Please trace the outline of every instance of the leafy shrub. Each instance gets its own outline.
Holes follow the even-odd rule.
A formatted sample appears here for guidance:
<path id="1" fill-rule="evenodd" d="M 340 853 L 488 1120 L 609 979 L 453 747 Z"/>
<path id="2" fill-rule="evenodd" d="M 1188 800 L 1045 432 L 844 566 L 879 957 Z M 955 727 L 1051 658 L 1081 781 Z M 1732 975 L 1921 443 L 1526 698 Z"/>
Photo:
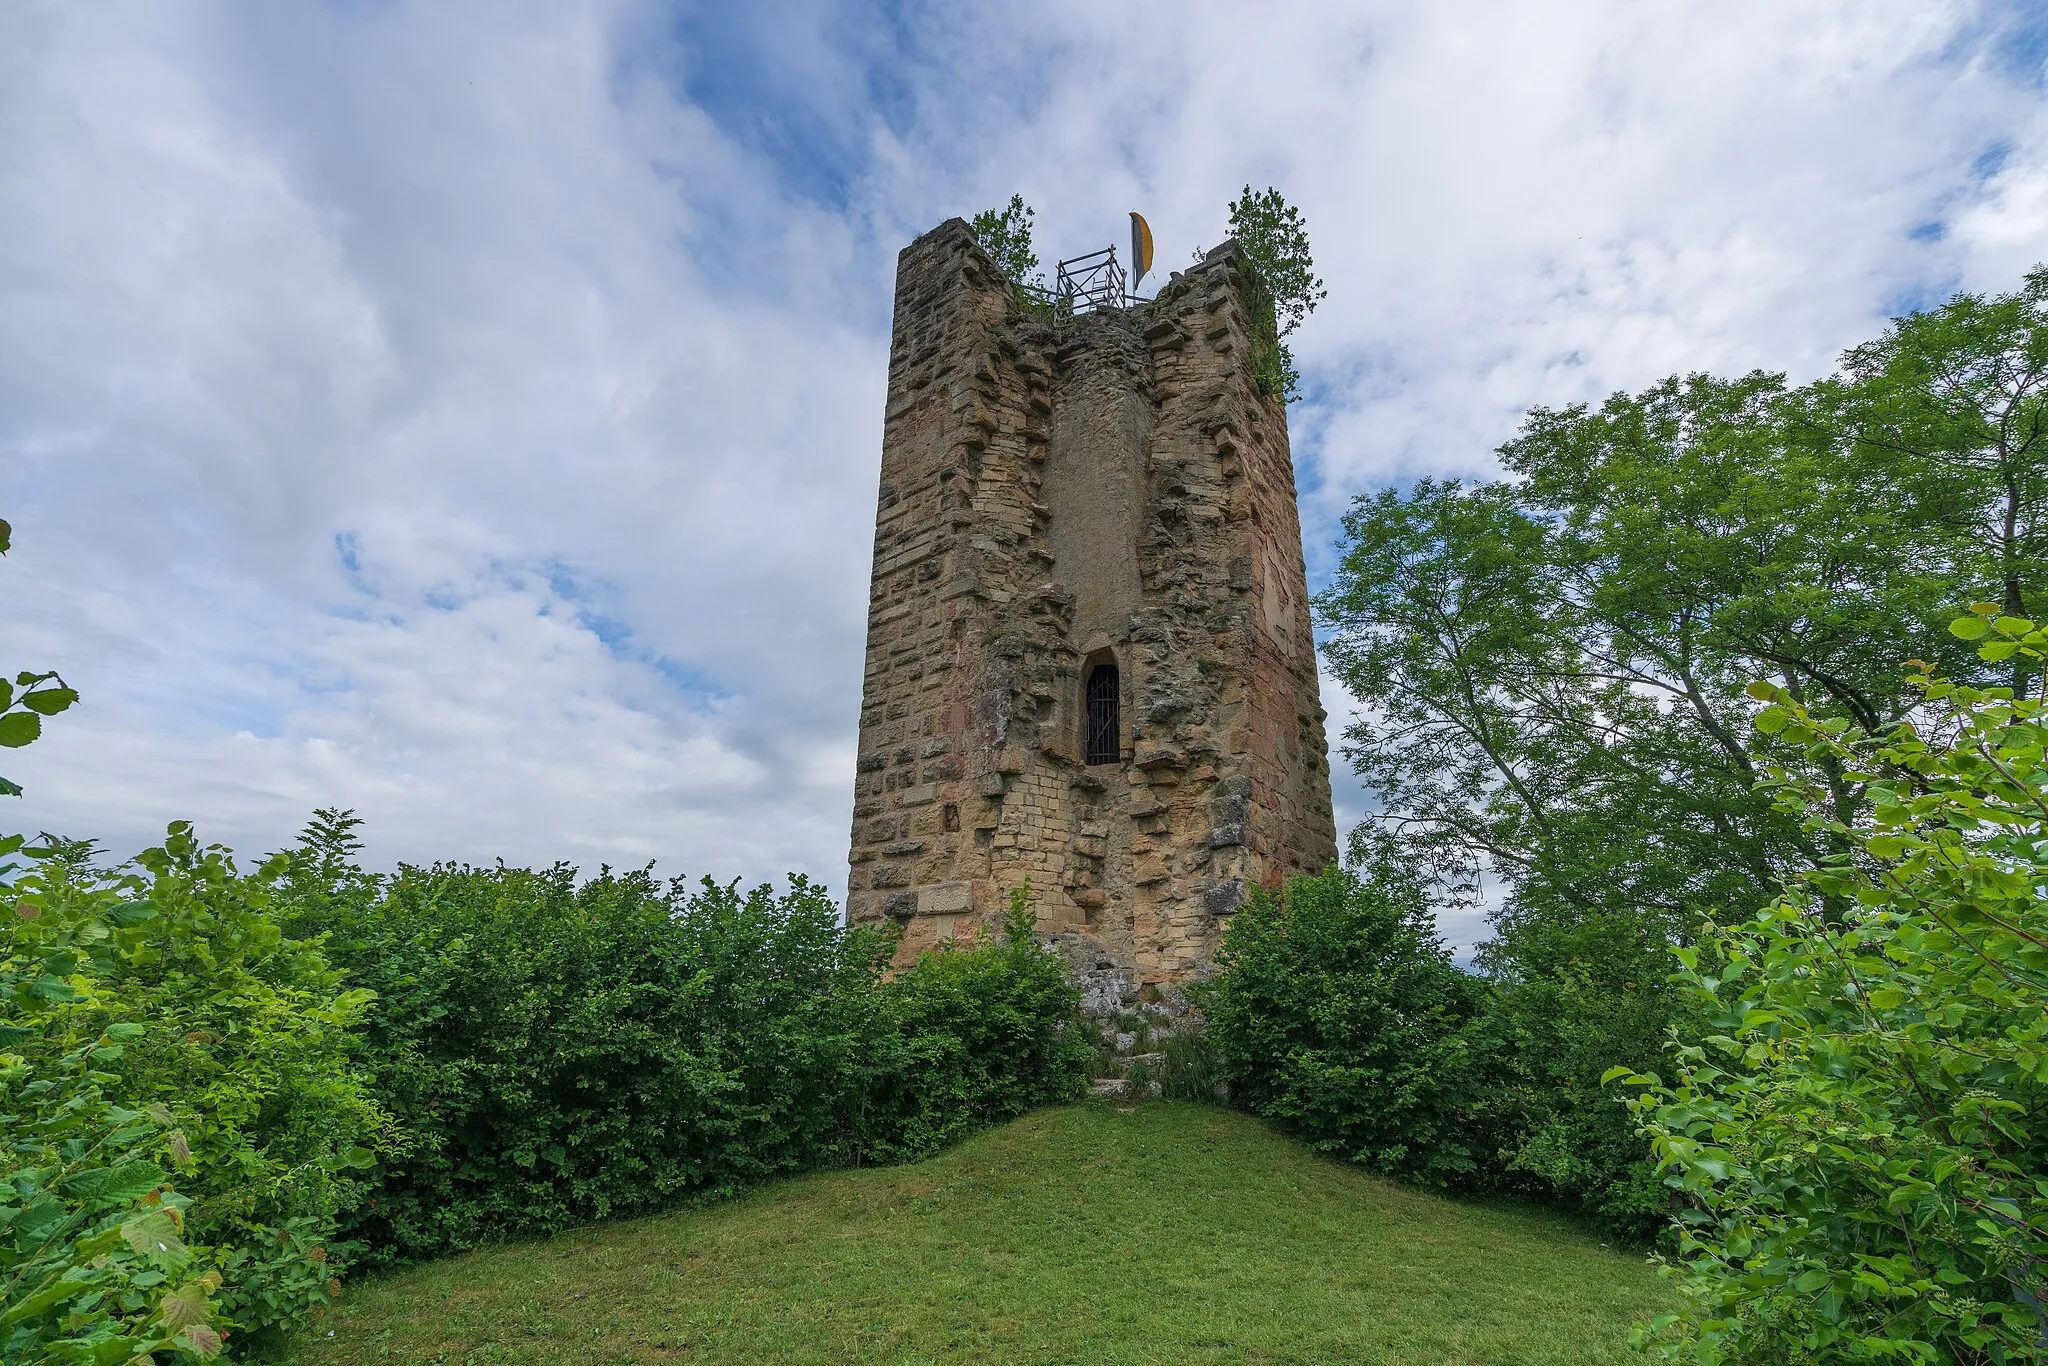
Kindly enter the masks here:
<path id="1" fill-rule="evenodd" d="M 988 209 L 975 215 L 970 224 L 972 232 L 992 261 L 1013 285 L 1044 288 L 1043 273 L 1037 271 L 1039 260 L 1033 244 L 1033 220 L 1036 212 L 1016 193 L 1006 207 Z"/>
<path id="2" fill-rule="evenodd" d="M 1036 943 L 1027 884 L 1012 894 L 1002 936 L 944 946 L 923 955 L 909 970 L 881 987 L 887 1032 L 865 1061 L 862 1131 L 866 1136 L 862 1158 L 902 1161 L 926 1156 L 973 1131 L 1074 1095 L 1088 1076 L 1095 1047 L 1075 1016 L 1078 994 L 1066 977 L 1062 960 Z"/>
<path id="3" fill-rule="evenodd" d="M 1248 304 L 1252 312 L 1253 376 L 1258 391 L 1286 403 L 1300 396 L 1300 377 L 1285 340 L 1328 294 L 1321 279 L 1315 275 L 1304 221 L 1298 209 L 1288 204 L 1275 188 L 1255 193 L 1248 184 L 1229 210 L 1230 231 L 1242 258 L 1251 268 Z"/>
<path id="4" fill-rule="evenodd" d="M 1874 741 L 1820 718 L 1774 687 L 1758 684 L 1759 728 L 1805 747 L 1816 764 L 1870 785 L 1867 812 L 1852 825 L 1840 819 L 1825 782 L 1778 770 L 1778 802 L 1838 848 L 1755 918 L 1727 929 L 1712 926 L 1678 957 L 1710 1032 L 1677 1048 L 1675 1082 L 1628 1074 L 1668 1182 L 1686 1196 L 1677 1266 L 1687 1307 L 1653 1329 L 1669 1360 L 1711 1363 L 1886 1360 L 1979 1363 L 2038 1360 L 2048 1353 L 2048 941 L 2048 700 L 1946 683 L 1922 672 L 1913 679 L 1947 714 L 1934 741 L 1905 724 Z M 1965 638 L 1996 634 L 1984 657 L 2038 665 L 2048 654 L 2048 635 L 2020 618 L 1958 622 Z"/>
<path id="5" fill-rule="evenodd" d="M 105 1104 L 108 1115 L 153 1114 L 174 1127 L 164 1138 L 183 1173 L 159 1215 L 179 1225 L 181 1257 L 210 1278 L 219 1327 L 236 1329 L 238 1346 L 258 1350 L 292 1325 L 322 1311 L 338 1289 L 345 1260 L 333 1243 L 336 1211 L 360 1198 L 362 1186 L 350 1173 L 373 1160 L 369 1145 L 389 1147 L 388 1126 L 351 1066 L 352 1028 L 366 1001 L 361 992 L 349 992 L 315 946 L 286 938 L 268 904 L 280 861 L 245 875 L 219 846 L 203 848 L 181 822 L 161 846 L 138 856 L 139 871 L 94 869 L 89 846 L 53 841 L 11 890 L 32 917 L 17 913 L 9 954 L 69 964 L 39 990 L 67 984 L 61 1029 L 44 1020 L 36 1064 L 85 1036 L 106 1035 L 123 1041 L 95 1055 L 95 1069 L 52 1090 L 87 1106 Z"/>
<path id="6" fill-rule="evenodd" d="M 785 899 L 708 884 L 694 894 L 635 873 L 576 884 L 573 869 L 523 870 L 439 866 L 407 870 L 334 924 L 330 951 L 377 998 L 365 1021 L 382 1100 L 415 1138 L 413 1152 L 385 1168 L 375 1198 L 351 1214 L 352 1227 L 385 1259 L 433 1255 L 502 1236 L 547 1233 L 592 1219 L 653 1209 L 690 1195 L 729 1193 L 772 1174 L 816 1161 L 849 1130 L 833 1079 L 858 1056 L 868 999 L 842 981 L 867 982 L 877 970 L 873 945 L 841 942 L 830 903 L 805 885 Z"/>
<path id="7" fill-rule="evenodd" d="M 1663 1055 L 1671 1029 L 1692 1030 L 1681 994 L 1670 983 L 1669 947 L 1658 918 L 1608 911 L 1571 923 L 1556 915 L 1508 928 L 1509 943 L 1481 953 L 1486 976 L 1484 1017 L 1474 1032 L 1475 1048 L 1488 1057 L 1482 1127 L 1489 1134 L 1497 1183 L 1549 1200 L 1625 1243 L 1648 1243 L 1669 1227 L 1669 1199 L 1638 1123 L 1601 1080 L 1617 1062 L 1650 1066 Z"/>
<path id="8" fill-rule="evenodd" d="M 398 1261 L 735 1192 L 775 1175 L 817 1166 L 917 1157 L 977 1126 L 1074 1091 L 1083 1075 L 1072 992 L 1028 933 L 931 954 L 894 982 L 883 981 L 892 940 L 870 929 L 846 930 L 823 890 L 796 878 L 787 894 L 606 872 L 579 885 L 572 869 L 406 868 L 386 886 L 359 875 L 334 851 L 348 841 L 328 823 L 297 856 L 291 879 L 301 930 L 328 933 L 329 952 L 376 998 L 363 1021 L 383 1101 L 413 1136 L 413 1150 L 383 1167 L 375 1196 L 351 1214 L 351 1227 L 381 1261 Z"/>
<path id="9" fill-rule="evenodd" d="M 147 922 L 156 914 L 146 903 L 32 894 L 13 900 L 0 986 L 6 1021 L 0 1031 L 0 1220 L 0 1360 L 123 1363 L 159 1353 L 173 1359 L 210 1359 L 222 1349 L 210 1297 L 220 1278 L 194 1267 L 203 1251 L 184 1242 L 186 1198 L 176 1193 L 159 1158 L 185 1157 L 184 1141 L 161 1106 L 142 1111 L 116 1104 L 106 1094 L 121 1078 L 107 1070 L 145 1030 L 134 1022 L 104 1023 L 102 1006 L 121 934 Z M 0 839 L 0 858 L 22 850 L 21 836 Z"/>
<path id="10" fill-rule="evenodd" d="M 1221 971 L 1202 998 L 1207 1029 L 1238 1104 L 1286 1123 L 1316 1147 L 1382 1172 L 1441 1186 L 1469 1181 L 1480 1171 L 1484 1148 L 1473 1128 L 1479 1081 L 1467 1029 L 1480 1009 L 1481 985 L 1456 967 L 1436 934 L 1420 886 L 1383 861 L 1362 877 L 1343 868 L 1291 881 L 1284 902 L 1260 893 L 1232 919 L 1217 957 Z"/>

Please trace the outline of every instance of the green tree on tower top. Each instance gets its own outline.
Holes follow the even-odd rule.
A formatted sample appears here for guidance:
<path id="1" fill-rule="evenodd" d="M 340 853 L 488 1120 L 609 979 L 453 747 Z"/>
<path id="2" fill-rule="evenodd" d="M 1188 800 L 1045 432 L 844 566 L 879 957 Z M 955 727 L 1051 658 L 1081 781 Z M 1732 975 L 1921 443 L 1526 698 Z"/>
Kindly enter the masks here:
<path id="1" fill-rule="evenodd" d="M 1255 377 L 1261 392 L 1287 401 L 1300 396 L 1300 377 L 1285 341 L 1327 295 L 1323 281 L 1315 275 L 1305 223 L 1298 209 L 1288 204 L 1274 187 L 1255 193 L 1247 183 L 1240 197 L 1230 206 L 1230 230 L 1242 259 L 1252 268 L 1261 297 L 1253 298 L 1253 324 L 1259 348 L 1253 358 Z"/>

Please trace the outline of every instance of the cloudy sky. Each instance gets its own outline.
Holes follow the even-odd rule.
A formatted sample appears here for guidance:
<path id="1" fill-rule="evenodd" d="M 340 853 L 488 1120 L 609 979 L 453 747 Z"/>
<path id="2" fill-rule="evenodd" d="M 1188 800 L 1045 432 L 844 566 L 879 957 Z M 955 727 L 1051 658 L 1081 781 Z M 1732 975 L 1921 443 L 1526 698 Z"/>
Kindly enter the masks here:
<path id="1" fill-rule="evenodd" d="M 16 549 L 0 566 L 0 666 L 60 668 L 86 699 L 2 770 L 28 787 L 5 825 L 95 836 L 130 852 L 180 816 L 245 851 L 281 845 L 317 804 L 358 808 L 374 860 L 568 860 L 757 879 L 794 869 L 842 886 L 894 253 L 922 229 L 1021 194 L 1038 209 L 1042 257 L 1095 249 L 1144 210 L 1167 263 L 1217 241 L 1238 188 L 1273 184 L 1304 209 L 1330 300 L 1296 338 L 1310 393 L 1292 412 L 1312 576 L 1327 575 L 1336 519 L 1352 495 L 1427 472 L 1485 474 L 1525 407 L 1597 398 L 1677 370 L 1819 372 L 1891 314 L 1967 289 L 2005 290 L 2048 251 L 2048 10 L 2035 1 L 1778 0 L 1240 5 L 1043 0 L 1027 5 L 296 0 L 226 3 L 0 0 L 0 513 L 16 525 Z"/>

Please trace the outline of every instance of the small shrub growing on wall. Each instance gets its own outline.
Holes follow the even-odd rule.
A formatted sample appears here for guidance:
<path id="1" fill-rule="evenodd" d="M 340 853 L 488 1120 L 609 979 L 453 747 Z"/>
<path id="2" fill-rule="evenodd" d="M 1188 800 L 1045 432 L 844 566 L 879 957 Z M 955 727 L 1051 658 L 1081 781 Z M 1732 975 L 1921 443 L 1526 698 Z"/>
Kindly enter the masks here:
<path id="1" fill-rule="evenodd" d="M 1255 193 L 1248 184 L 1229 210 L 1230 232 L 1250 270 L 1249 302 L 1255 350 L 1252 357 L 1253 378 L 1260 392 L 1287 402 L 1300 396 L 1300 377 L 1285 341 L 1328 294 L 1321 279 L 1315 275 L 1305 223 L 1299 211 L 1272 188 Z"/>
<path id="2" fill-rule="evenodd" d="M 1018 195 L 1013 195 L 1008 205 L 979 212 L 969 224 L 977 240 L 993 262 L 1014 285 L 1043 285 L 1043 272 L 1037 272 L 1039 261 L 1033 242 L 1033 220 L 1036 212 Z"/>

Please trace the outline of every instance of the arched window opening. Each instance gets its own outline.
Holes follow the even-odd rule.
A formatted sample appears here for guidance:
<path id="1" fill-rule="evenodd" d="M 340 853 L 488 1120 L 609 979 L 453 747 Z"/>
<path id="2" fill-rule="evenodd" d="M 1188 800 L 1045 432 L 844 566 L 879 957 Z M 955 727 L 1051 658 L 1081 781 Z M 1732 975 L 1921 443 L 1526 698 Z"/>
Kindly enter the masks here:
<path id="1" fill-rule="evenodd" d="M 1088 673 L 1086 684 L 1086 763 L 1090 765 L 1115 764 L 1121 759 L 1118 669 L 1114 663 L 1095 664 Z"/>

